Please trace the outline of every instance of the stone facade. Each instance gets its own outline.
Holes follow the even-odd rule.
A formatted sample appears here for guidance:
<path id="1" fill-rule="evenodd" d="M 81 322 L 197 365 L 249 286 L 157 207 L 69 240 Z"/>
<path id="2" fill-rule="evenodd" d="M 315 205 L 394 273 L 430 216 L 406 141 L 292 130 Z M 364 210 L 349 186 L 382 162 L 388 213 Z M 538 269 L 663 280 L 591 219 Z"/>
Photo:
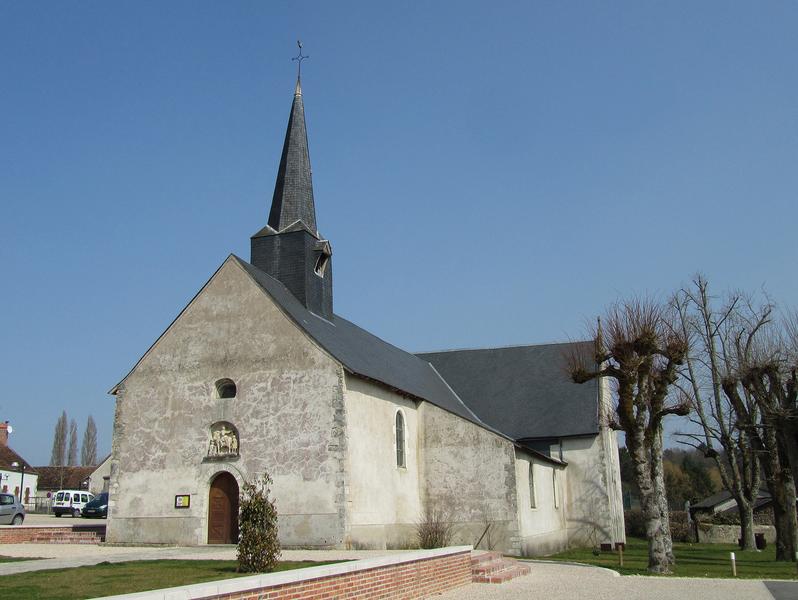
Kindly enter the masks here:
<path id="1" fill-rule="evenodd" d="M 201 544 L 207 540 L 208 491 L 211 480 L 221 471 L 232 473 L 239 485 L 268 471 L 274 480 L 273 492 L 278 501 L 281 539 L 286 545 L 342 546 L 345 535 L 345 464 L 347 458 L 342 368 L 296 327 L 233 260 L 228 260 L 118 387 L 113 446 L 110 513 L 108 537 L 109 542 Z M 207 457 L 210 426 L 219 421 L 231 422 L 240 432 L 240 457 Z M 236 398 L 218 398 L 214 383 L 221 378 L 231 378 L 237 385 Z M 173 506 L 175 495 L 190 495 L 190 507 L 178 509 Z"/>
<path id="2" fill-rule="evenodd" d="M 517 513 L 515 455 L 514 444 L 506 438 L 449 413 L 429 403 L 422 403 L 420 409 L 422 458 L 420 467 L 422 471 L 421 493 L 423 506 L 444 511 L 456 522 L 454 543 L 476 544 L 480 539 L 492 549 L 499 549 L 512 554 L 520 554 L 520 546 Z"/>

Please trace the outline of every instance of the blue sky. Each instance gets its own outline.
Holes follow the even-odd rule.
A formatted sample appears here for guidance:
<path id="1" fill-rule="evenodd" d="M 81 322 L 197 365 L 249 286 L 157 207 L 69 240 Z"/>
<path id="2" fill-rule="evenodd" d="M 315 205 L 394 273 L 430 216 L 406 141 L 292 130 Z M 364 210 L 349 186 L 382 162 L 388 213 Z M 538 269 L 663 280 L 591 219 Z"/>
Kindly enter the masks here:
<path id="1" fill-rule="evenodd" d="M 144 2 L 6 3 L 0 3 L 0 254 L 2 260 L 0 372 L 0 417 L 16 426 L 10 444 L 33 464 L 48 463 L 54 423 L 63 408 L 83 427 L 89 413 L 98 421 L 101 454 L 110 451 L 114 401 L 107 394 L 231 251 L 248 260 L 249 238 L 266 220 L 294 85 L 296 38 L 305 42 L 303 82 L 319 228 L 334 244 L 335 311 L 406 350 L 425 350 L 533 343 L 578 338 L 602 307 L 629 293 L 667 294 L 701 270 L 716 288 L 765 289 L 784 306 L 798 306 L 794 233 L 798 179 L 798 4 L 790 2 L 492 2 L 488 3 Z"/>

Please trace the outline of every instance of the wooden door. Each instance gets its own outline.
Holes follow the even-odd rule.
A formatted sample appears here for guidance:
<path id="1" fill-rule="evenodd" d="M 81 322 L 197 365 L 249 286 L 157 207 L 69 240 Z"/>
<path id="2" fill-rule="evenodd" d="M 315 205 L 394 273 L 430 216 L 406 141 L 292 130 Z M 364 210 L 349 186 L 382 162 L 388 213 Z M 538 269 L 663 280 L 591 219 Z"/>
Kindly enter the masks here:
<path id="1" fill-rule="evenodd" d="M 208 544 L 233 544 L 238 542 L 238 485 L 234 477 L 228 473 L 222 473 L 213 480 L 210 487 L 209 496 Z"/>

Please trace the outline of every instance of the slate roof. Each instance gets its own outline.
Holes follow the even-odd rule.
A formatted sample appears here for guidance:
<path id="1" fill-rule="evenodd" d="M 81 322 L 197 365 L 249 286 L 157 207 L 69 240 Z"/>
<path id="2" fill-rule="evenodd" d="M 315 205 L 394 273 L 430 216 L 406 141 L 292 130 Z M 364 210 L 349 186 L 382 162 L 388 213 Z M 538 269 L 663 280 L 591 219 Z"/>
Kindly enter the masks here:
<path id="1" fill-rule="evenodd" d="M 35 467 L 35 471 L 40 475 L 37 484 L 37 489 L 41 491 L 55 491 L 61 489 L 88 489 L 87 481 L 97 467 L 93 466 L 66 466 L 62 467 L 54 466 Z"/>
<path id="2" fill-rule="evenodd" d="M 380 382 L 416 398 L 428 401 L 437 406 L 488 429 L 492 429 L 480 420 L 460 399 L 433 367 L 426 361 L 390 344 L 337 315 L 330 321 L 318 316 L 307 309 L 281 282 L 236 256 L 231 256 L 245 269 L 259 286 L 314 340 L 353 374 Z"/>
<path id="3" fill-rule="evenodd" d="M 277 175 L 268 225 L 272 230 L 281 231 L 298 221 L 304 223 L 313 234 L 317 236 L 317 231 L 311 171 L 302 94 L 299 79 L 296 86 Z M 269 234 L 268 230 L 264 228 L 255 235 Z"/>
<path id="4" fill-rule="evenodd" d="M 0 445 L 0 469 L 11 471 L 15 471 L 19 469 L 16 467 L 11 467 L 12 463 L 16 462 L 25 466 L 25 474 L 31 473 L 36 474 L 39 470 L 34 470 L 32 466 L 11 448 L 6 445 Z"/>
<path id="5" fill-rule="evenodd" d="M 599 430 L 598 413 L 598 383 L 593 381 L 582 384 L 574 384 L 566 374 L 566 354 L 570 343 L 482 349 L 445 351 L 418 354 L 422 359 L 430 361 L 467 406 L 484 422 L 515 440 L 564 437 L 597 434 Z M 592 352 L 592 340 L 572 344 L 588 345 L 587 352 Z"/>
<path id="6" fill-rule="evenodd" d="M 691 511 L 698 510 L 709 510 L 720 504 L 733 499 L 732 494 L 727 490 L 723 490 L 698 502 L 690 507 Z M 755 509 L 759 508 L 771 502 L 771 495 L 767 489 L 761 488 L 753 507 Z M 723 512 L 731 512 L 737 510 L 736 506 L 726 510 Z"/>

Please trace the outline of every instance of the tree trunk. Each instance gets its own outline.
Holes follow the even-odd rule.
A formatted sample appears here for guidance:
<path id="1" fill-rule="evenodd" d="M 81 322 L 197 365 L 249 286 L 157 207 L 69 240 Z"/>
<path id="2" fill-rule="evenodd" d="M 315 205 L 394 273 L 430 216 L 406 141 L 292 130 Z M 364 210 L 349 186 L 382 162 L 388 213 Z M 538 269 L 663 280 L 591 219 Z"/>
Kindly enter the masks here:
<path id="1" fill-rule="evenodd" d="M 665 549 L 665 553 L 670 565 L 675 564 L 669 514 L 670 509 L 667 499 L 667 492 L 664 477 L 664 467 L 662 457 L 663 443 L 661 427 L 658 432 L 653 436 L 651 454 L 651 458 L 655 493 L 659 509 L 662 526 L 663 544 Z"/>
<path id="2" fill-rule="evenodd" d="M 631 436 L 627 431 L 627 444 L 635 469 L 635 473 L 640 493 L 641 507 L 646 526 L 649 559 L 648 564 L 648 571 L 655 573 L 670 573 L 671 560 L 667 554 L 672 551 L 670 540 L 670 533 L 667 529 L 667 521 L 663 521 L 662 498 L 663 494 L 657 492 L 652 471 L 651 453 L 640 440 L 644 436 Z"/>
<path id="3" fill-rule="evenodd" d="M 757 550 L 754 532 L 753 513 L 753 505 L 741 496 L 735 498 L 737 503 L 740 521 L 742 546 L 740 550 Z"/>
<path id="4" fill-rule="evenodd" d="M 788 538 L 786 545 L 786 549 L 789 553 L 787 560 L 796 561 L 796 551 L 798 551 L 798 516 L 796 513 L 796 494 L 795 481 L 789 468 L 785 468 L 783 472 L 783 487 L 784 491 L 785 519 L 786 529 Z"/>
<path id="5" fill-rule="evenodd" d="M 771 430 L 765 430 L 763 437 L 767 450 L 767 456 L 763 463 L 766 475 L 766 483 L 772 498 L 774 513 L 774 522 L 776 530 L 776 561 L 793 561 L 798 543 L 798 523 L 796 519 L 796 494 L 794 481 L 790 470 L 782 467 L 779 449 L 775 433 Z"/>

